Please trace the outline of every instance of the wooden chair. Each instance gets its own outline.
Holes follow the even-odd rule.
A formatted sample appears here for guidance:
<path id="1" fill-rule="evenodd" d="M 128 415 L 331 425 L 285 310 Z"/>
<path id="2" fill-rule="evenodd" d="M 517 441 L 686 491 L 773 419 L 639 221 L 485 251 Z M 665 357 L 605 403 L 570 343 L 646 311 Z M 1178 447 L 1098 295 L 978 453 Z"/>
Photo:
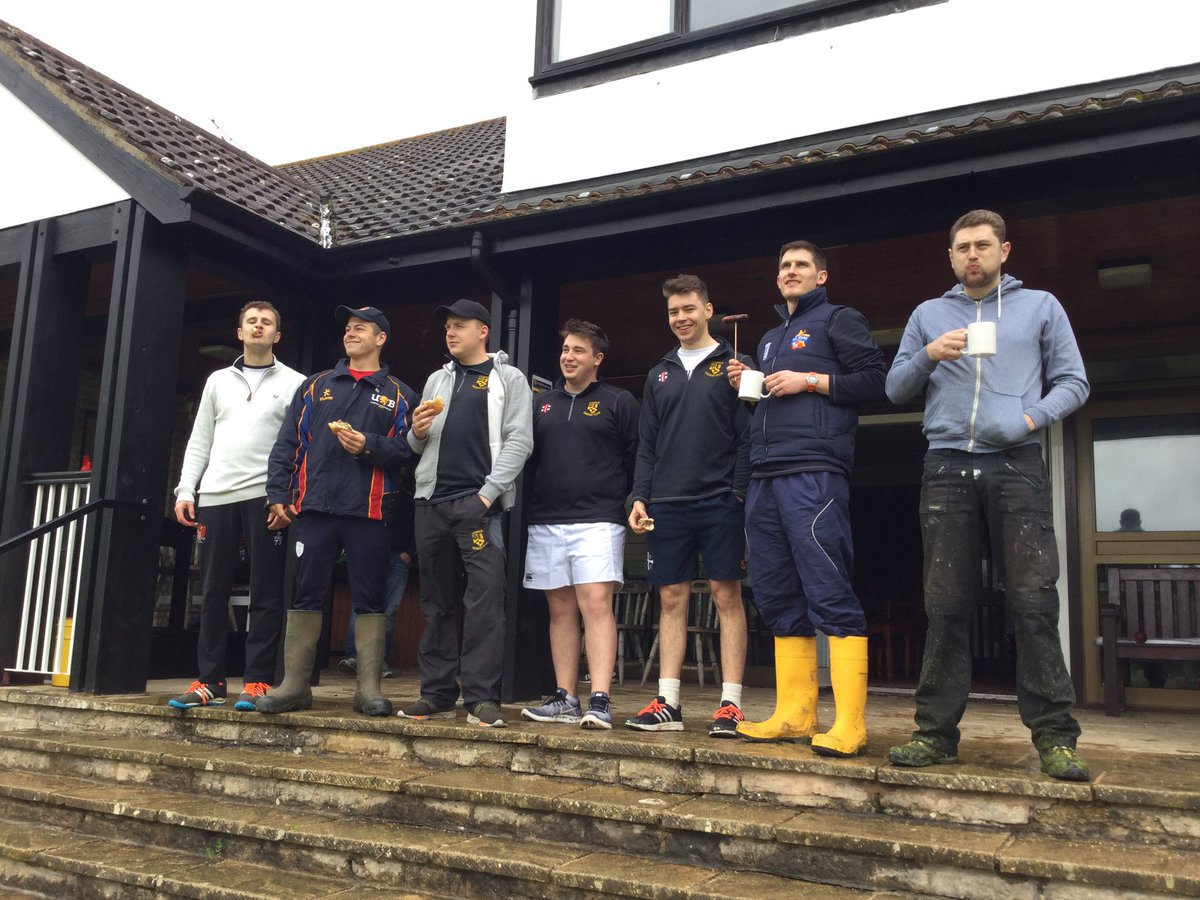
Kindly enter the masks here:
<path id="1" fill-rule="evenodd" d="M 617 676 L 619 684 L 624 684 L 624 671 L 628 650 L 631 644 L 644 675 L 648 667 L 647 658 L 643 648 L 642 637 L 646 630 L 652 591 L 645 582 L 625 582 L 621 590 L 614 593 L 614 614 L 616 622 L 618 643 L 617 650 Z"/>
<path id="2" fill-rule="evenodd" d="M 1200 660 L 1200 567 L 1180 568 L 1130 568 L 1108 567 L 1108 600 L 1100 609 L 1101 636 L 1096 640 L 1101 649 L 1106 715 L 1120 715 L 1124 707 L 1125 686 L 1129 660 Z"/>

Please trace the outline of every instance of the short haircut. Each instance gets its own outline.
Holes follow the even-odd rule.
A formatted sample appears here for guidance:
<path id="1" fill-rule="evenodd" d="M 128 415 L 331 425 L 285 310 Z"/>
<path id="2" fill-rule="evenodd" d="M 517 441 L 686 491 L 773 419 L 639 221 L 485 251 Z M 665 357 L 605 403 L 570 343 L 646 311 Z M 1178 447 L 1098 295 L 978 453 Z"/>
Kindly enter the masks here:
<path id="1" fill-rule="evenodd" d="M 708 293 L 706 285 L 698 276 L 687 274 L 681 274 L 673 278 L 669 279 L 664 282 L 662 290 L 664 298 L 691 293 L 696 293 L 703 301 L 708 302 Z"/>
<path id="2" fill-rule="evenodd" d="M 566 338 L 569 334 L 589 341 L 593 354 L 607 353 L 609 345 L 609 340 L 603 329 L 593 323 L 577 318 L 572 318 L 565 323 L 559 333 L 561 337 Z"/>
<path id="3" fill-rule="evenodd" d="M 809 252 L 818 271 L 825 271 L 827 268 L 826 257 L 822 250 L 814 244 L 808 241 L 802 240 L 787 242 L 780 248 L 778 263 L 782 263 L 783 256 L 788 252 L 792 250 L 804 250 Z"/>
<path id="4" fill-rule="evenodd" d="M 1004 243 L 1006 239 L 1006 224 L 1004 219 L 996 212 L 984 209 L 975 209 L 961 216 L 950 229 L 949 240 L 949 246 L 953 248 L 958 231 L 963 229 L 986 225 L 992 228 L 1000 243 Z"/>
<path id="5" fill-rule="evenodd" d="M 255 300 L 246 303 L 240 310 L 238 318 L 238 326 L 241 327 L 243 323 L 245 315 L 250 309 L 266 310 L 274 314 L 277 330 L 281 330 L 281 316 L 278 310 L 273 304 L 268 301 L 262 300 Z"/>

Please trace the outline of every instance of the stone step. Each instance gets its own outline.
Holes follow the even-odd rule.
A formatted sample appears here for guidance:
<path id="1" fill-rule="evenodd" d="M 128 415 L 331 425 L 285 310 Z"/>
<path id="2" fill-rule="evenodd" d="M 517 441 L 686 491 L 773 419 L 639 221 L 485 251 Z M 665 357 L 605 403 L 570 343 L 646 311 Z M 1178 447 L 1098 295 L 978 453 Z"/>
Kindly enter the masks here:
<path id="1" fill-rule="evenodd" d="M 1037 772 L 1037 756 L 1030 747 L 1016 764 L 1011 749 L 974 747 L 967 765 L 902 770 L 886 764 L 882 751 L 852 760 L 826 760 L 797 745 L 756 745 L 738 741 L 715 741 L 697 733 L 647 734 L 617 730 L 599 733 L 523 722 L 511 728 L 486 730 L 468 726 L 463 720 L 426 722 L 346 716 L 344 705 L 318 700 L 315 710 L 272 717 L 220 708 L 181 711 L 145 702 L 0 688 L 0 721 L 17 728 L 120 734 L 328 753 L 358 759 L 409 761 L 451 767 L 489 767 L 530 774 L 553 772 L 556 776 L 684 795 L 717 795 L 791 807 L 814 807 L 1009 828 L 1058 836 L 1119 841 L 1131 836 L 1148 844 L 1200 850 L 1200 770 L 1188 775 L 1173 757 L 1096 751 L 1088 753 L 1096 775 L 1091 785 L 1059 782 Z"/>
<path id="2" fill-rule="evenodd" d="M 1072 842 L 1018 831 L 816 808 L 802 810 L 711 796 L 690 797 L 615 784 L 588 784 L 577 779 L 527 775 L 501 770 L 426 767 L 412 761 L 372 760 L 370 772 L 356 771 L 362 762 L 330 755 L 194 744 L 180 745 L 160 740 L 29 732 L 0 736 L 0 746 L 12 771 L 0 774 L 0 798 L 136 817 L 143 814 L 183 827 L 242 835 L 235 818 L 196 820 L 214 805 L 253 800 L 258 808 L 321 811 L 320 815 L 379 817 L 389 829 L 429 825 L 458 835 L 477 831 L 494 840 L 537 840 L 544 846 L 563 844 L 617 853 L 638 853 L 654 846 L 663 858 L 712 868 L 751 869 L 782 877 L 951 896 L 1008 896 L 1016 880 L 1035 890 L 1038 881 L 1200 895 L 1200 855 L 1193 851 L 1143 845 L 1133 850 L 1114 842 Z M 169 792 L 217 794 L 178 811 L 179 799 Z M 31 794 L 30 777 L 50 779 Z M 98 806 L 88 790 L 104 791 Z M 84 778 L 109 782 L 93 789 Z"/>
<path id="3" fill-rule="evenodd" d="M 407 896 L 486 897 L 537 896 L 593 897 L 603 895 L 664 898 L 781 898 L 798 896 L 850 900 L 901 896 L 832 885 L 804 883 L 782 877 L 668 862 L 640 854 L 607 852 L 551 841 L 524 842 L 504 837 L 440 830 L 243 801 L 195 797 L 138 785 L 97 785 L 80 778 L 25 773 L 20 788 L 5 778 L 0 816 L 0 872 L 7 881 L 40 889 L 69 888 L 59 896 L 77 896 L 78 879 L 100 879 L 194 897 L 398 897 L 397 891 L 418 892 Z"/>
<path id="4" fill-rule="evenodd" d="M 211 900 L 265 900 L 269 898 L 359 898 L 364 896 L 344 879 L 288 871 L 279 867 L 225 857 L 223 845 L 217 839 L 201 853 L 161 847 L 153 847 L 111 838 L 98 838 L 69 828 L 0 818 L 0 878 L 6 886 L 29 888 L 29 896 L 72 897 L 143 897 L 182 896 Z M 391 890 L 386 896 L 418 899 L 433 894 L 398 894 Z"/>

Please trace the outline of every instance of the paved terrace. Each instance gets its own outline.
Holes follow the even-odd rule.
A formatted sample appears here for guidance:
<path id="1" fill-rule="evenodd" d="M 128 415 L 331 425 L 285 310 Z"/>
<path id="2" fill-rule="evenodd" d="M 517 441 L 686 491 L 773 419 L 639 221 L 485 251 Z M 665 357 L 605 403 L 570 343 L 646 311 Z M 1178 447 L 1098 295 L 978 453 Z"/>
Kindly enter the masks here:
<path id="1" fill-rule="evenodd" d="M 1105 760 L 1116 761 L 1129 754 L 1177 757 L 1179 779 L 1191 779 L 1200 790 L 1200 766 L 1185 763 L 1200 763 L 1200 713 L 1127 711 L 1120 717 L 1108 717 L 1099 709 L 1079 709 L 1076 713 L 1084 730 L 1079 747 L 1097 774 L 1103 771 Z M 1037 758 L 1013 701 L 972 699 L 963 718 L 960 757 L 966 767 L 986 760 L 1038 772 Z M 912 730 L 913 700 L 909 694 L 871 693 L 867 707 L 870 742 L 867 759 L 883 766 L 889 746 L 908 741 Z M 315 717 L 357 717 L 350 708 L 355 679 L 333 670 L 322 673 L 322 684 L 314 689 L 315 705 L 309 714 Z M 719 689 L 708 684 L 702 689 L 684 675 L 681 699 L 685 717 L 685 734 L 677 739 L 691 743 L 691 737 L 701 735 L 719 699 Z M 635 679 L 614 687 L 612 698 L 615 726 L 609 738 L 627 736 L 630 741 L 645 741 L 646 735 L 619 725 L 652 698 L 656 683 L 652 677 L 643 688 Z M 187 689 L 189 679 L 150 681 L 146 694 L 99 698 L 158 705 Z M 416 699 L 420 688 L 416 671 L 400 671 L 383 682 L 383 692 L 398 706 Z M 774 707 L 774 689 L 745 687 L 743 706 L 749 719 L 768 717 Z M 574 726 L 530 722 L 520 717 L 521 704 L 504 705 L 510 729 L 541 733 L 568 734 Z M 833 724 L 833 700 L 831 692 L 822 690 L 820 709 L 823 728 Z M 460 703 L 457 727 L 469 728 Z M 66 690 L 45 686 L 30 687 L 40 693 Z M 240 690 L 240 680 L 232 680 L 231 698 Z M 712 741 L 731 750 L 734 741 Z M 809 755 L 809 749 L 796 745 L 795 753 Z M 669 740 L 676 735 L 657 735 L 655 740 Z M 448 719 L 436 723 L 455 728 Z"/>

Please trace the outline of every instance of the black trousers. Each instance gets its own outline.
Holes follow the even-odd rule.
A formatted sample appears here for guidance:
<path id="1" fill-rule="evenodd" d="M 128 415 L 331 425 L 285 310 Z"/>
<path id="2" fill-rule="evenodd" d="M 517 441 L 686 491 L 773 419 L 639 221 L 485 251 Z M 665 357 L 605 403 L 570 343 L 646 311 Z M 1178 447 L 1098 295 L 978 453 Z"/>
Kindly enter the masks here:
<path id="1" fill-rule="evenodd" d="M 462 697 L 468 706 L 487 700 L 499 703 L 503 661 L 505 577 L 505 559 L 500 515 L 491 515 L 477 494 L 458 499 L 416 507 L 415 534 L 420 576 L 420 606 L 426 623 L 419 647 L 421 695 L 440 708 L 449 708 L 458 700 L 459 688 L 455 678 L 461 679 Z M 463 618 L 461 652 L 459 642 L 459 618 Z"/>
<path id="2" fill-rule="evenodd" d="M 1025 445 L 1004 451 L 978 454 L 949 450 L 929 450 L 925 459 L 920 508 L 925 560 L 925 604 L 929 622 L 920 681 L 915 698 L 917 731 L 913 735 L 949 753 L 956 749 L 960 735 L 958 725 L 966 705 L 971 677 L 970 622 L 971 606 L 979 579 L 981 527 L 986 527 L 998 571 L 1002 573 L 1008 620 L 1016 641 L 1018 710 L 1038 749 L 1075 745 L 1081 729 L 1071 713 L 1075 696 L 1062 653 L 1058 628 L 1059 600 L 1056 585 L 1060 570 L 1052 523 L 1051 489 L 1038 445 Z"/>
<path id="3" fill-rule="evenodd" d="M 245 535 L 250 565 L 250 597 L 244 681 L 270 683 L 274 680 L 276 653 L 283 624 L 284 606 L 283 576 L 286 557 L 287 531 L 268 531 L 265 498 L 256 498 L 235 503 L 197 507 L 197 540 L 200 545 L 200 565 L 202 600 L 200 631 L 197 648 L 199 680 L 210 685 L 226 681 L 226 651 L 229 626 L 229 605 L 240 538 Z"/>

